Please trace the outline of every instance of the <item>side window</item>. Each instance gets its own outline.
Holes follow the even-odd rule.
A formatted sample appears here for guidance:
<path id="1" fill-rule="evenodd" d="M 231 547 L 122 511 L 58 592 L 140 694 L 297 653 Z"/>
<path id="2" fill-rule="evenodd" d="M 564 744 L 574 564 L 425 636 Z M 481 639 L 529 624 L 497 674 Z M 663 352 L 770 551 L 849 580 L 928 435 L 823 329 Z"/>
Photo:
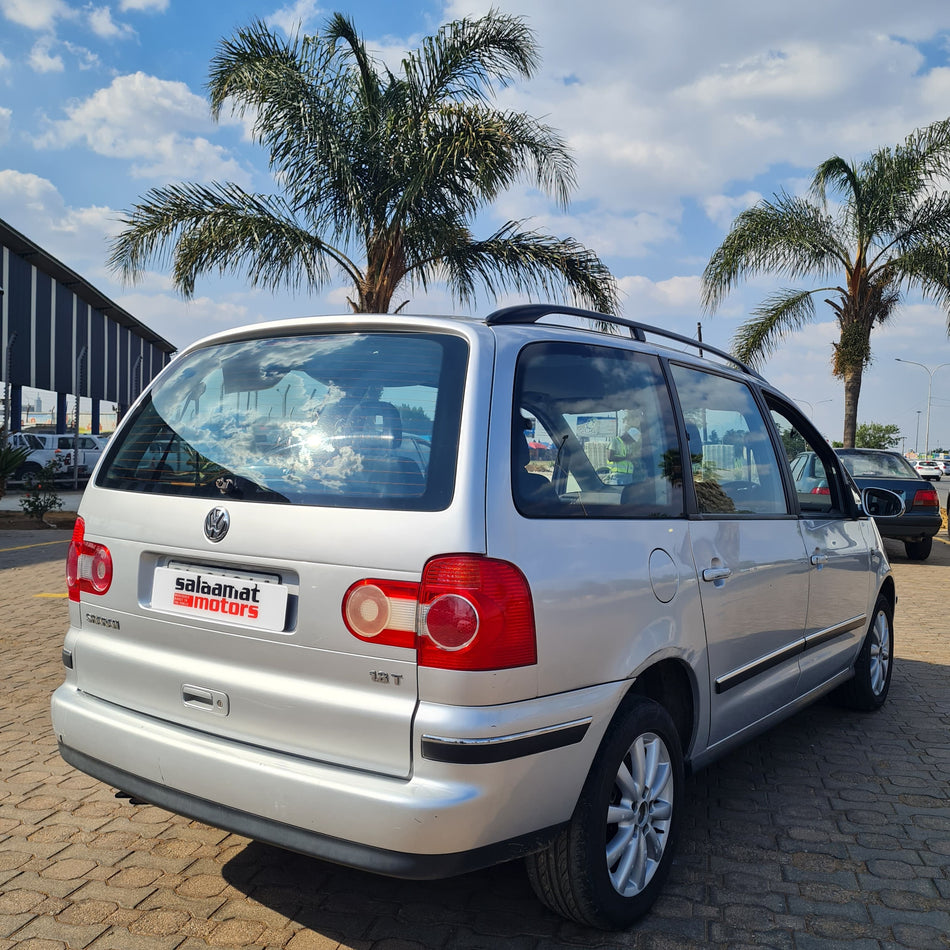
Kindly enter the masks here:
<path id="1" fill-rule="evenodd" d="M 683 516 L 682 470 L 670 395 L 657 358 L 616 347 L 551 342 L 531 344 L 523 348 L 516 371 L 512 428 L 512 493 L 517 509 L 526 516 L 552 518 L 646 518 Z"/>
<path id="2" fill-rule="evenodd" d="M 840 499 L 835 497 L 838 490 L 835 480 L 829 478 L 823 458 L 827 458 L 828 451 L 810 432 L 807 436 L 782 408 L 770 406 L 771 415 L 780 436 L 791 470 L 800 509 L 804 512 L 826 513 L 841 507 Z"/>
<path id="3" fill-rule="evenodd" d="M 693 482 L 699 511 L 706 514 L 783 515 L 789 512 L 781 475 L 781 468 L 770 437 L 768 423 L 761 413 L 750 387 L 737 380 L 673 363 L 672 371 L 685 420 Z"/>

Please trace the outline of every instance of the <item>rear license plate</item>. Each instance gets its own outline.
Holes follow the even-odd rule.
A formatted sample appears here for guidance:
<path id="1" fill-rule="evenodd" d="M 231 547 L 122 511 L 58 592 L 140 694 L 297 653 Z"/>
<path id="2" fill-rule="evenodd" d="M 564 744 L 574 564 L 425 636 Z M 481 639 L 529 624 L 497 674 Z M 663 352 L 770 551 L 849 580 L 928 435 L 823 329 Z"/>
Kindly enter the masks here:
<path id="1" fill-rule="evenodd" d="M 152 608 L 194 618 L 211 620 L 244 627 L 275 632 L 282 632 L 285 626 L 288 591 L 286 586 L 261 576 L 234 574 L 171 566 L 155 568 L 152 595 Z"/>

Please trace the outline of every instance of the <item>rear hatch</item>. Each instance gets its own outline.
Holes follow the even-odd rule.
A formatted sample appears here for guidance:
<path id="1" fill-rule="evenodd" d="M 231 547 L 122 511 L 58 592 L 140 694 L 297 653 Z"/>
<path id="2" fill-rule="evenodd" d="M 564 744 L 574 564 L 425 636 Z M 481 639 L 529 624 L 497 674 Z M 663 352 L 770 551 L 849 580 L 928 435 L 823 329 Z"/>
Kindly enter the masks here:
<path id="1" fill-rule="evenodd" d="M 295 756 L 404 777 L 411 769 L 411 724 L 418 697 L 412 588 L 429 556 L 443 551 L 484 550 L 483 531 L 447 515 L 455 494 L 462 404 L 471 340 L 460 333 L 413 330 L 356 329 L 317 323 L 317 330 L 222 340 L 190 350 L 175 361 L 143 398 L 115 437 L 80 510 L 77 571 L 82 591 L 72 613 L 74 666 L 78 688 L 98 698 L 158 719 Z M 348 591 L 368 578 L 387 581 L 388 598 L 359 598 L 358 636 L 343 613 Z M 111 560 L 111 581 L 104 592 L 95 589 L 106 559 Z"/>

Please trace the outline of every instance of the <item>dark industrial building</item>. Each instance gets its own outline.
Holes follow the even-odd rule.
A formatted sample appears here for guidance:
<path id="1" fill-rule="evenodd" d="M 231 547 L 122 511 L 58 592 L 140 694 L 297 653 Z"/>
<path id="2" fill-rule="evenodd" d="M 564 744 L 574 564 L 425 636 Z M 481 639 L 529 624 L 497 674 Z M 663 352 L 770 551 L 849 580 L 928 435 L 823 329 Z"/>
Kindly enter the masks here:
<path id="1" fill-rule="evenodd" d="M 0 219 L 0 379 L 3 383 L 3 420 L 13 432 L 21 428 L 24 386 L 53 392 L 57 395 L 56 431 L 67 431 L 67 396 L 86 397 L 92 401 L 92 433 L 100 432 L 100 400 L 114 402 L 120 415 L 170 360 L 176 348 L 97 290 L 76 273 Z"/>

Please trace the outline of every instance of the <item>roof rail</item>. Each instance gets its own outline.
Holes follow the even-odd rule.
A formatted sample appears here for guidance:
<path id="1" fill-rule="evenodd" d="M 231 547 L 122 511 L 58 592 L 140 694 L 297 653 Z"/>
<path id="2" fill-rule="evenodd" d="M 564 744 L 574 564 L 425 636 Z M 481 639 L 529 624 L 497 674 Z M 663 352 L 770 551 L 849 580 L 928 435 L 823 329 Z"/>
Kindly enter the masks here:
<path id="1" fill-rule="evenodd" d="M 485 317 L 485 323 L 489 325 L 534 324 L 543 317 L 554 314 L 560 314 L 579 317 L 605 324 L 611 324 L 624 327 L 630 330 L 634 339 L 640 342 L 645 342 L 647 333 L 680 343 L 699 350 L 701 354 L 706 352 L 711 353 L 732 364 L 747 374 L 764 381 L 763 377 L 748 365 L 731 354 L 701 341 L 654 326 L 633 321 L 626 318 L 574 307 L 551 304 L 525 304 L 499 309 Z"/>

